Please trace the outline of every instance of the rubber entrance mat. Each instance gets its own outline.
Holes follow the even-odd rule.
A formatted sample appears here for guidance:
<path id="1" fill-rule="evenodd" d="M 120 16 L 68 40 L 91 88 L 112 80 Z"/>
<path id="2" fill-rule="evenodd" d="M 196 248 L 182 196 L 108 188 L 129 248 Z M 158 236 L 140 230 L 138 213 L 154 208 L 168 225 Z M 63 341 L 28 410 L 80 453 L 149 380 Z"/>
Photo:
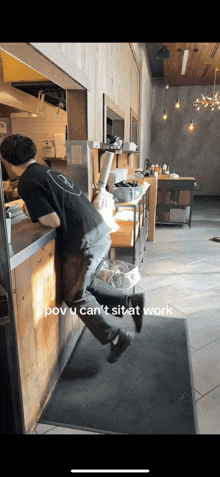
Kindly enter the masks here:
<path id="1" fill-rule="evenodd" d="M 156 316 L 145 316 L 142 330 L 140 334 L 135 334 L 134 340 L 130 346 L 115 364 L 108 363 L 106 359 L 110 349 L 109 345 L 103 346 L 95 339 L 88 329 L 85 329 L 72 353 L 68 362 L 43 413 L 39 422 L 106 433 L 133 434 L 195 434 L 197 428 L 189 358 L 188 352 L 186 320 L 177 318 L 167 318 Z M 134 328 L 132 317 L 126 314 L 123 319 L 115 318 L 115 322 L 119 322 L 121 327 L 131 330 Z"/>

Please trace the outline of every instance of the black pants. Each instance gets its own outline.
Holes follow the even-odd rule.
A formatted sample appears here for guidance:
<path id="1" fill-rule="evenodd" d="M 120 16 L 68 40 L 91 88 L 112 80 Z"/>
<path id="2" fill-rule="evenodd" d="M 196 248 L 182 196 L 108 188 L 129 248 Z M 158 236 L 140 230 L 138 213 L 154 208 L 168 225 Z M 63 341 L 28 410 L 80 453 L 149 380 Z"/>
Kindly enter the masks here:
<path id="1" fill-rule="evenodd" d="M 130 305 L 129 299 L 129 295 L 121 295 L 119 297 L 113 292 L 109 294 L 104 293 L 94 287 L 92 283 L 103 262 L 107 255 L 111 245 L 111 241 L 110 237 L 105 237 L 90 249 L 88 249 L 85 256 L 69 256 L 63 258 L 62 275 L 62 287 L 64 294 L 64 300 L 68 307 L 76 310 L 77 314 L 91 332 L 103 345 L 109 343 L 117 335 L 119 328 L 114 325 L 113 319 L 111 312 L 113 307 L 123 306 L 127 309 Z M 101 306 L 108 307 L 107 312 Z"/>

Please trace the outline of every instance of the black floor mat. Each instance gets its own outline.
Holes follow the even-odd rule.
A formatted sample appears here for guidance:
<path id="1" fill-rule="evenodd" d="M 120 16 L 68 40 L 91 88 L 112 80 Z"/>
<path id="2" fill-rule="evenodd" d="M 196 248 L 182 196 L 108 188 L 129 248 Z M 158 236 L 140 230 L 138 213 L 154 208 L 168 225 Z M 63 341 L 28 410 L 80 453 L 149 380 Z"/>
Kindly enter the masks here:
<path id="1" fill-rule="evenodd" d="M 44 423 L 97 431 L 106 433 L 133 434 L 195 434 L 197 427 L 196 421 L 193 390 L 191 384 L 191 374 L 188 353 L 186 319 L 168 318 L 156 316 L 145 316 L 142 330 L 140 334 L 136 334 L 132 344 L 115 364 L 108 363 L 106 359 L 110 349 L 109 345 L 103 346 L 95 339 L 88 329 L 85 329 L 74 350 L 67 364 L 45 409 L 39 422 Z M 126 314 L 122 320 L 118 319 L 122 327 L 130 330 L 134 329 L 132 317 Z"/>

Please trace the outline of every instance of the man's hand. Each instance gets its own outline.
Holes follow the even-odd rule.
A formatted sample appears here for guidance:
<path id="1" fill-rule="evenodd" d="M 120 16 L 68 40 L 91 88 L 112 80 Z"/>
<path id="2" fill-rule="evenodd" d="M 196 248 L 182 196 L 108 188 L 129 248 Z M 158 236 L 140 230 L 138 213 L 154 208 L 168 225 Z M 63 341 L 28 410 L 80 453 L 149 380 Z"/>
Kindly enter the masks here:
<path id="1" fill-rule="evenodd" d="M 30 215 L 29 215 L 27 207 L 25 203 L 24 202 L 22 209 L 25 215 L 30 218 Z"/>

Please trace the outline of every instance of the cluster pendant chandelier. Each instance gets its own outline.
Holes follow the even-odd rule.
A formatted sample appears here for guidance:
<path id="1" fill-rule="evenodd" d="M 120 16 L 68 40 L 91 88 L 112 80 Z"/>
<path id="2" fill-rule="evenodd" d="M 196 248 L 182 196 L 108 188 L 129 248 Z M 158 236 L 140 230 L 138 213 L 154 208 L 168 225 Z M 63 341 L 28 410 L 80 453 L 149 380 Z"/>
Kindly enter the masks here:
<path id="1" fill-rule="evenodd" d="M 202 98 L 201 100 L 197 99 L 193 102 L 193 106 L 197 111 L 200 110 L 201 106 L 204 106 L 204 108 L 210 108 L 214 112 L 216 107 L 219 111 L 220 109 L 220 93 L 219 91 L 215 92 L 216 82 L 216 74 L 218 70 L 217 66 L 215 69 L 214 80 L 213 92 L 212 97 L 206 96 L 202 94 L 201 96 Z M 165 94 L 165 106 L 164 113 L 162 117 L 163 120 L 167 120 L 168 116 L 166 106 L 166 102 L 167 91 Z M 193 131 L 194 127 L 194 123 L 192 118 L 191 121 L 188 127 L 189 131 Z M 180 101 L 178 96 L 176 101 L 175 108 L 178 109 L 180 108 Z M 169 85 L 165 86 L 166 90 L 166 92 L 169 87 Z"/>
<path id="2" fill-rule="evenodd" d="M 201 106 L 204 106 L 204 108 L 209 108 L 213 111 L 215 111 L 215 107 L 216 108 L 220 110 L 220 93 L 219 91 L 215 92 L 216 78 L 216 74 L 219 68 L 215 68 L 214 84 L 213 89 L 212 97 L 203 95 L 202 93 L 202 99 L 196 99 L 193 103 L 193 107 L 198 111 L 200 110 Z M 165 106 L 164 113 L 162 117 L 165 121 L 168 117 L 166 106 L 166 97 L 167 93 L 165 93 Z M 188 131 L 193 131 L 194 127 L 193 119 L 192 118 L 188 128 L 190 130 Z M 178 96 L 177 98 L 175 108 L 178 109 L 180 108 L 180 101 Z M 166 90 L 170 87 L 167 85 L 165 86 Z"/>
<path id="3" fill-rule="evenodd" d="M 215 109 L 215 107 L 216 105 L 219 110 L 220 108 L 220 101 L 219 92 L 215 93 L 216 75 L 218 68 L 215 68 L 214 84 L 212 97 L 204 96 L 202 93 L 202 100 L 196 99 L 193 104 L 193 108 L 194 106 L 198 111 L 202 105 L 204 108 L 209 107 L 213 112 Z"/>

